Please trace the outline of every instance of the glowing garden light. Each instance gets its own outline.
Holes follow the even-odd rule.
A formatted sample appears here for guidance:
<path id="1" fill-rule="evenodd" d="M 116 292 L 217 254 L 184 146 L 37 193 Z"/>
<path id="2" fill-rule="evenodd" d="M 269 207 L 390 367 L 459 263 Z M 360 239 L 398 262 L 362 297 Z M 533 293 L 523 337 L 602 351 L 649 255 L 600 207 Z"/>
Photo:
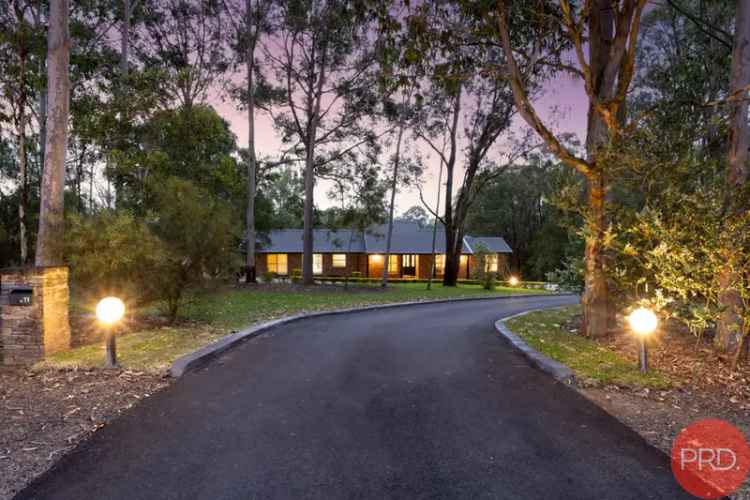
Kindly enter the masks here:
<path id="1" fill-rule="evenodd" d="M 100 323 L 105 326 L 105 338 L 107 367 L 112 368 L 117 367 L 116 343 L 114 328 L 123 317 L 125 312 L 125 305 L 121 299 L 114 297 L 107 297 L 99 301 L 96 308 L 96 316 Z"/>
<path id="2" fill-rule="evenodd" d="M 512 286 L 517 286 L 520 282 L 519 278 L 515 276 L 511 276 L 509 279 L 509 284 Z"/>
<path id="3" fill-rule="evenodd" d="M 648 361 L 647 348 L 645 339 L 655 331 L 658 325 L 658 319 L 655 313 L 647 308 L 641 307 L 631 312 L 628 318 L 628 322 L 634 333 L 638 336 L 640 349 L 640 370 L 645 373 L 648 368 Z"/>

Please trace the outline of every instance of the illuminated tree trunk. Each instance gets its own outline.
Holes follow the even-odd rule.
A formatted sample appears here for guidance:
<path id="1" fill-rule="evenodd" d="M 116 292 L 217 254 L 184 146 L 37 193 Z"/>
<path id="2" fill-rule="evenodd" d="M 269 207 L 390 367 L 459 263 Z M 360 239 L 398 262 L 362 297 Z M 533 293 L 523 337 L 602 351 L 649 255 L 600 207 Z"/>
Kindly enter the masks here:
<path id="1" fill-rule="evenodd" d="M 731 106 L 727 182 L 727 218 L 734 218 L 742 215 L 748 208 L 740 196 L 748 181 L 748 146 L 749 148 L 747 88 L 750 83 L 750 3 L 743 1 L 737 1 L 735 34 L 730 81 L 730 94 Z M 724 309 L 718 322 L 715 343 L 718 348 L 727 353 L 735 353 L 741 344 L 743 326 L 742 321 L 742 299 L 736 285 L 740 278 L 736 256 L 739 250 L 730 244 L 724 250 L 724 259 L 726 263 L 720 275 L 720 284 L 719 303 Z"/>
<path id="2" fill-rule="evenodd" d="M 69 72 L 70 42 L 68 23 L 69 15 L 69 0 L 51 0 L 50 5 L 47 62 L 48 79 L 47 94 L 48 98 L 44 166 L 42 181 L 39 223 L 35 261 L 37 266 L 53 266 L 62 264 L 62 243 L 64 235 L 64 202 L 65 160 L 67 144 L 70 88 Z"/>
<path id="3" fill-rule="evenodd" d="M 606 206 L 607 189 L 603 174 L 588 177 L 588 211 L 586 219 L 587 227 L 585 241 L 585 287 L 582 299 L 583 313 L 583 331 L 586 336 L 590 337 L 603 336 L 608 330 L 610 325 L 611 313 L 608 284 L 605 266 L 606 258 L 606 253 L 603 242 L 607 227 Z"/>

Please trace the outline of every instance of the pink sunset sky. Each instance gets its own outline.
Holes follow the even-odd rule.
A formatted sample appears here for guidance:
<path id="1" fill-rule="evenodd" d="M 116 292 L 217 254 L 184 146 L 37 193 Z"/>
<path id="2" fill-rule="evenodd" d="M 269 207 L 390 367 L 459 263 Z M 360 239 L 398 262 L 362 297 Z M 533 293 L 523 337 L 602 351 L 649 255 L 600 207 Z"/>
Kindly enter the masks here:
<path id="1" fill-rule="evenodd" d="M 560 74 L 544 86 L 542 93 L 535 102 L 538 112 L 545 120 L 548 126 L 557 132 L 575 133 L 581 140 L 585 140 L 587 101 L 581 80 L 565 74 Z M 282 144 L 274 129 L 269 116 L 259 111 L 256 115 L 256 146 L 258 155 L 275 156 Z M 217 110 L 230 124 L 241 147 L 247 147 L 247 114 L 237 108 L 231 100 L 217 100 L 213 104 Z M 439 163 L 436 157 L 425 144 L 414 143 L 426 159 L 428 167 L 423 188 L 425 199 L 434 207 L 436 201 Z M 401 213 L 413 205 L 421 205 L 417 189 L 403 189 L 396 194 L 396 214 Z M 325 209 L 334 203 L 326 196 L 327 186 L 321 183 L 316 184 L 315 201 L 317 206 Z M 518 133 L 527 127 L 521 118 L 516 115 L 512 129 Z M 455 186 L 459 187 L 463 177 L 463 169 L 458 161 L 459 170 Z M 502 146 L 498 145 L 493 153 L 498 160 L 502 158 Z M 388 158 L 383 154 L 383 162 Z"/>

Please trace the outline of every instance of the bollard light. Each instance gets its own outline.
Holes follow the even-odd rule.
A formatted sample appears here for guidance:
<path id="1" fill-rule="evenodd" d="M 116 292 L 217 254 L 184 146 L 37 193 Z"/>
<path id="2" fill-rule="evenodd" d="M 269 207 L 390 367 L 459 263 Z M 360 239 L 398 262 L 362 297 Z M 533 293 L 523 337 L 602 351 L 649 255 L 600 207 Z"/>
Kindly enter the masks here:
<path id="1" fill-rule="evenodd" d="M 96 308 L 96 315 L 98 320 L 105 328 L 106 360 L 107 367 L 116 369 L 117 365 L 116 342 L 114 329 L 124 316 L 125 310 L 125 305 L 119 298 L 113 297 L 107 297 L 99 301 Z"/>
<path id="2" fill-rule="evenodd" d="M 509 284 L 512 286 L 517 286 L 520 282 L 519 278 L 515 276 L 511 276 L 509 279 Z"/>
<path id="3" fill-rule="evenodd" d="M 628 318 L 628 322 L 634 333 L 638 336 L 640 351 L 639 361 L 641 373 L 648 371 L 648 354 L 645 339 L 655 331 L 658 325 L 658 319 L 655 313 L 647 308 L 641 307 L 631 312 Z"/>

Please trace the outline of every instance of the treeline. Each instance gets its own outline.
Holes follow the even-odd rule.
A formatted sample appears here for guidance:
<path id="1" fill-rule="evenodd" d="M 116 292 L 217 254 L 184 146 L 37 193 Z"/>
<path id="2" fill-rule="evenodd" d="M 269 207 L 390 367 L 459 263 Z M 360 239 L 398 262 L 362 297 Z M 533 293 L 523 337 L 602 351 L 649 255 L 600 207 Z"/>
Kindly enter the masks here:
<path id="1" fill-rule="evenodd" d="M 429 219 L 437 218 L 446 228 L 445 285 L 455 285 L 461 242 L 466 231 L 503 234 L 516 250 L 514 266 L 529 278 L 549 277 L 583 287 L 584 334 L 598 337 L 612 329 L 617 311 L 643 301 L 688 324 L 697 333 L 716 331 L 717 347 L 738 357 L 748 332 L 748 148 L 747 111 L 749 14 L 747 2 L 676 0 L 646 8 L 646 0 L 552 0 L 537 2 L 456 0 L 418 3 L 383 0 L 91 0 L 70 5 L 71 114 L 66 163 L 66 210 L 69 214 L 68 261 L 97 262 L 80 242 L 100 224 L 133 226 L 116 234 L 150 235 L 178 283 L 225 274 L 241 265 L 248 281 L 254 280 L 257 235 L 269 227 L 299 225 L 304 228 L 303 282 L 312 283 L 312 228 L 317 224 L 360 226 L 394 218 L 397 191 L 436 180 L 425 169 L 428 159 L 439 164 L 442 201 L 422 199 Z M 45 142 L 47 2 L 1 0 L 2 116 L 0 207 L 3 213 L 0 255 L 3 263 L 28 263 L 33 258 Z M 586 97 L 587 124 L 582 144 L 554 130 L 535 105 L 542 88 L 563 74 L 576 78 Z M 240 149 L 228 125 L 210 104 L 223 98 L 246 116 L 248 148 Z M 260 114 L 271 120 L 283 146 L 267 156 L 260 155 L 255 131 Z M 325 185 L 335 208 L 316 212 L 313 194 Z M 118 271 L 104 281 L 120 282 L 132 272 L 127 261 Z M 117 248 L 114 233 L 100 247 Z"/>

